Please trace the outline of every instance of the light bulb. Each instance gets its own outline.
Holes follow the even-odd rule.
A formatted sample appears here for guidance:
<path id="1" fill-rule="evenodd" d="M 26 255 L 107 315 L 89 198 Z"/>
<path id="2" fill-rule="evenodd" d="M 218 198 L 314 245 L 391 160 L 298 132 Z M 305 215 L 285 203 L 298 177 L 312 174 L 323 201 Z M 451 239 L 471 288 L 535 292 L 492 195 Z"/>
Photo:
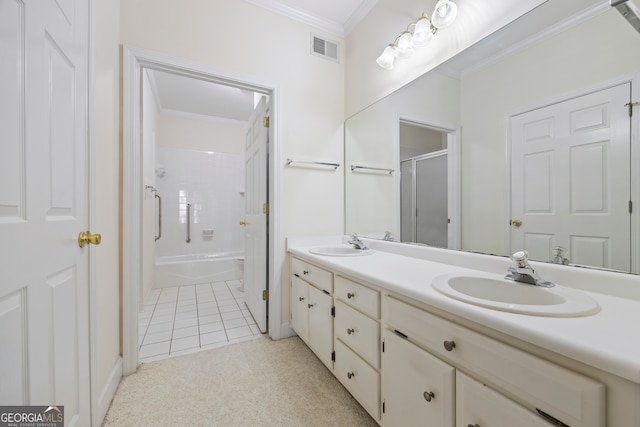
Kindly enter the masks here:
<path id="1" fill-rule="evenodd" d="M 413 45 L 417 47 L 424 47 L 431 41 L 433 37 L 433 33 L 431 30 L 431 24 L 428 18 L 424 15 L 415 23 L 413 35 L 411 40 Z"/>
<path id="2" fill-rule="evenodd" d="M 452 23 L 455 19 L 457 15 L 457 5 L 449 0 L 438 0 L 434 11 L 432 15 L 432 23 L 435 27 L 439 29 L 444 28 Z"/>
<path id="3" fill-rule="evenodd" d="M 388 45 L 384 50 L 382 54 L 376 59 L 377 64 L 383 68 L 388 69 L 388 70 L 393 69 L 394 65 L 395 55 L 394 56 L 395 49 L 395 45 Z"/>
<path id="4" fill-rule="evenodd" d="M 410 57 L 413 53 L 414 50 L 411 39 L 412 39 L 412 34 L 406 30 L 399 38 L 397 44 L 395 51 L 395 56 L 402 59 Z"/>

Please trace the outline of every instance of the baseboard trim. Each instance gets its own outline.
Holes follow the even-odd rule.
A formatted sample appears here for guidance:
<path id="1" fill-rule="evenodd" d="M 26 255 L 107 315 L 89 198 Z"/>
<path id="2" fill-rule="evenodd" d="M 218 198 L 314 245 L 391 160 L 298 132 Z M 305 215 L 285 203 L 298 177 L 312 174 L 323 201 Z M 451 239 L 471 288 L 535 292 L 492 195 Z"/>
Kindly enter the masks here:
<path id="1" fill-rule="evenodd" d="M 295 336 L 297 335 L 295 331 L 291 328 L 291 326 L 289 322 L 281 324 L 279 337 L 276 339 L 283 339 Z"/>
<path id="2" fill-rule="evenodd" d="M 117 390 L 119 384 L 123 374 L 123 362 L 122 357 L 119 357 L 110 374 L 101 393 L 100 393 L 97 404 L 97 413 L 95 418 L 97 421 L 96 425 L 102 425 L 108 410 Z"/>

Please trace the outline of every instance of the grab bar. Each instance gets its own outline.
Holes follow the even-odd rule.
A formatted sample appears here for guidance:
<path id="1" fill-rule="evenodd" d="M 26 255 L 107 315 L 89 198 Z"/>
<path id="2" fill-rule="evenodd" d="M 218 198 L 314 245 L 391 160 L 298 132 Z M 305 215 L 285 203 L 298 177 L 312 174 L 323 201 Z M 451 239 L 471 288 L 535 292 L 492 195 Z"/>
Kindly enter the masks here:
<path id="1" fill-rule="evenodd" d="M 187 216 L 186 220 L 187 222 L 187 235 L 186 242 L 189 243 L 190 243 L 191 239 L 190 238 L 190 217 L 191 205 L 189 202 L 187 205 L 186 217 Z"/>
<path id="2" fill-rule="evenodd" d="M 155 241 L 158 241 L 162 236 L 162 200 L 160 196 L 156 192 L 155 196 L 158 200 L 158 234 L 155 238 Z"/>

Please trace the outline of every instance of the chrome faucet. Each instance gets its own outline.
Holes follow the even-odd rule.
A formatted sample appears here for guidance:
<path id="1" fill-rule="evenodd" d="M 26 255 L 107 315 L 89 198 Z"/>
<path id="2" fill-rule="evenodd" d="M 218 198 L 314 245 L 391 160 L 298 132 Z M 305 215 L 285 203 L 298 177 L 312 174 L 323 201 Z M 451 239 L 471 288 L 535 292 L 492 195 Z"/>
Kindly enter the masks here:
<path id="1" fill-rule="evenodd" d="M 368 248 L 365 243 L 360 240 L 360 239 L 355 232 L 351 237 L 351 239 L 347 242 L 352 245 L 353 245 L 355 249 L 364 250 L 368 249 Z"/>
<path id="2" fill-rule="evenodd" d="M 548 288 L 554 286 L 554 284 L 550 282 L 541 279 L 528 262 L 528 252 L 524 251 L 520 251 L 513 254 L 511 258 L 515 263 L 507 269 L 509 273 L 505 276 L 505 279 L 512 280 L 518 282 L 525 283 Z"/>

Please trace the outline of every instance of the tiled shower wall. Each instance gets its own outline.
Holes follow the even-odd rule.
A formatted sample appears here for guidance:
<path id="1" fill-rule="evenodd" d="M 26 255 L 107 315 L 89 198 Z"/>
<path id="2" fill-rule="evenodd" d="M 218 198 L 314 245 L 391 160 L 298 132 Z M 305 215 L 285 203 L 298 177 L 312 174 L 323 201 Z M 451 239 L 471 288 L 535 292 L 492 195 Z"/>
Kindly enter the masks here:
<path id="1" fill-rule="evenodd" d="M 202 253 L 217 253 L 244 250 L 244 231 L 238 223 L 244 218 L 244 160 L 242 155 L 163 147 L 158 147 L 156 154 L 157 163 L 156 168 L 162 167 L 165 172 L 163 176 L 156 176 L 156 187 L 162 199 L 162 238 L 156 242 L 156 256 L 184 255 Z M 191 203 L 191 242 L 187 243 L 187 203 Z M 209 237 L 205 230 L 213 230 L 213 234 Z"/>

